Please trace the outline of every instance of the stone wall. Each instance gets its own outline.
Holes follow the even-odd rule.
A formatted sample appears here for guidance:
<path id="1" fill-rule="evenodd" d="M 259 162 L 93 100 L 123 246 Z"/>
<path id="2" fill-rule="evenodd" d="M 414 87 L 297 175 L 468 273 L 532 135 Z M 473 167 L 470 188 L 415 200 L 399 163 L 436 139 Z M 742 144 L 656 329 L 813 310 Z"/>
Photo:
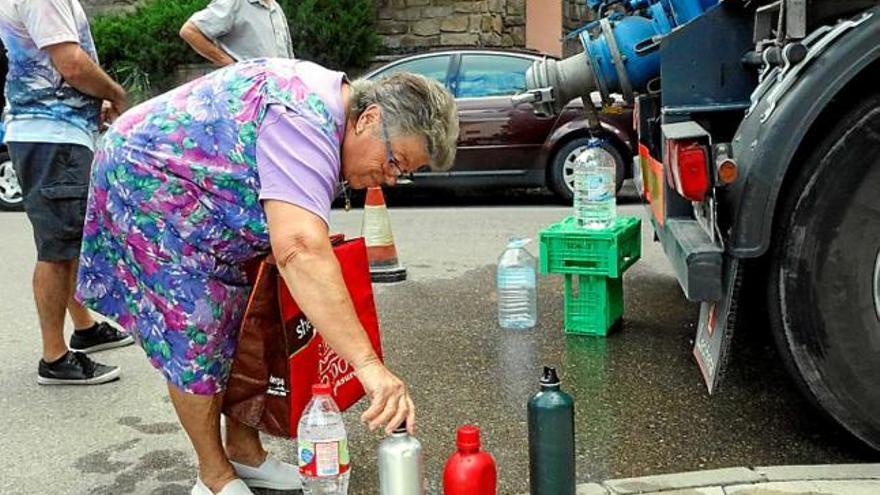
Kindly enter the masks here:
<path id="1" fill-rule="evenodd" d="M 84 8 L 89 16 L 108 13 L 115 13 L 129 11 L 133 11 L 136 6 L 142 0 L 80 0 Z"/>
<path id="2" fill-rule="evenodd" d="M 525 23 L 525 1 L 539 2 L 543 0 L 376 0 L 378 11 L 377 31 L 382 36 L 384 47 L 383 52 L 390 55 L 417 51 L 434 47 L 473 46 L 516 48 L 524 48 L 526 44 Z M 132 11 L 142 0 L 80 0 L 90 16 L 112 12 Z M 568 32 L 580 26 L 589 15 L 584 0 L 563 0 L 563 32 Z M 576 40 L 565 43 L 563 49 L 566 56 L 578 50 L 579 44 Z"/>
<path id="3" fill-rule="evenodd" d="M 563 0 L 563 27 L 565 32 L 568 32 L 582 26 L 587 20 L 591 18 L 591 13 L 584 0 Z"/>
<path id="4" fill-rule="evenodd" d="M 388 52 L 397 53 L 421 50 L 429 47 L 449 46 L 525 47 L 525 0 L 379 0 L 379 11 L 377 29 Z"/>
<path id="5" fill-rule="evenodd" d="M 583 0 L 563 0 L 563 33 L 566 34 L 582 26 L 592 19 L 592 13 Z M 583 47 L 579 40 L 576 38 L 563 41 L 563 57 L 567 57 L 583 51 Z"/>

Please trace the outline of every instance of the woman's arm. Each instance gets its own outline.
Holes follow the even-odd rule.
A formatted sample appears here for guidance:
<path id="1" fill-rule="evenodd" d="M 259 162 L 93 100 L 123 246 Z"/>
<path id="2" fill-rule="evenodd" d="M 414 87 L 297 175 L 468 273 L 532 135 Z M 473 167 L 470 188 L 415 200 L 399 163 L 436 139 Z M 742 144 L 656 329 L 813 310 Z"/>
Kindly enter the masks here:
<path id="1" fill-rule="evenodd" d="M 264 202 L 272 248 L 279 270 L 295 300 L 327 343 L 344 359 L 354 366 L 358 377 L 371 399 L 371 405 L 360 418 L 373 429 L 385 423 L 388 434 L 406 418 L 411 431 L 415 421 L 414 408 L 404 383 L 384 367 L 374 351 L 365 331 L 358 319 L 344 282 L 338 261 L 333 253 L 329 239 L 327 226 L 321 218 L 306 209 L 282 201 L 268 200 Z"/>

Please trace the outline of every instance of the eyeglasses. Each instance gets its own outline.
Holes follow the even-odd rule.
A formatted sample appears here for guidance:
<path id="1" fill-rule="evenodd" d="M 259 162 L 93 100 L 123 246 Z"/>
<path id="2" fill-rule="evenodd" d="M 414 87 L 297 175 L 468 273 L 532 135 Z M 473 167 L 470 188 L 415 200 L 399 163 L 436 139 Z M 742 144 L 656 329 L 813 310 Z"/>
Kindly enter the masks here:
<path id="1" fill-rule="evenodd" d="M 406 172 L 401 168 L 398 160 L 394 157 L 385 120 L 381 119 L 381 124 L 383 136 L 386 148 L 386 160 L 391 164 L 394 169 L 398 179 L 405 179 L 411 181 L 415 178 L 413 172 Z"/>

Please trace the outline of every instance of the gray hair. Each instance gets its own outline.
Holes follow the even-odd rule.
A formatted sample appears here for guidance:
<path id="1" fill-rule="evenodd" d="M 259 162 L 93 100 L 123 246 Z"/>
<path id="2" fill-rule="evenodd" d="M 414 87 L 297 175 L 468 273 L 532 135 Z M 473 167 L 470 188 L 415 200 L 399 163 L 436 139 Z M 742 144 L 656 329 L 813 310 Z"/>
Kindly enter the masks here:
<path id="1" fill-rule="evenodd" d="M 348 118 L 358 118 L 370 104 L 377 104 L 382 110 L 382 118 L 388 127 L 391 136 L 419 136 L 425 139 L 426 149 L 431 161 L 430 165 L 433 170 L 447 170 L 452 166 L 455 154 L 459 128 L 456 104 L 451 94 L 439 83 L 420 75 L 404 72 L 401 72 L 375 80 L 359 79 L 351 83 L 349 105 L 347 110 Z"/>

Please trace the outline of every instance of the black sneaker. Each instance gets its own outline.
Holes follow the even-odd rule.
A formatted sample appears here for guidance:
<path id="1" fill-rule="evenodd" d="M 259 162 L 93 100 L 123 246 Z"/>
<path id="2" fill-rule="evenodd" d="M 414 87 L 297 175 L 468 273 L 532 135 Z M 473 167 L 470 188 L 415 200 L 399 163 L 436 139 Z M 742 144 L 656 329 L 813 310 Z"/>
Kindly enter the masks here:
<path id="1" fill-rule="evenodd" d="M 38 384 L 45 385 L 60 385 L 64 384 L 77 385 L 97 385 L 118 379 L 120 375 L 120 368 L 113 366 L 109 366 L 97 363 L 83 353 L 68 351 L 62 358 L 50 364 L 41 359 L 38 366 Z"/>
<path id="2" fill-rule="evenodd" d="M 96 324 L 92 329 L 85 331 L 76 331 L 71 335 L 69 348 L 73 351 L 87 353 L 131 345 L 134 341 L 132 337 L 117 330 L 112 326 L 104 321 Z"/>

